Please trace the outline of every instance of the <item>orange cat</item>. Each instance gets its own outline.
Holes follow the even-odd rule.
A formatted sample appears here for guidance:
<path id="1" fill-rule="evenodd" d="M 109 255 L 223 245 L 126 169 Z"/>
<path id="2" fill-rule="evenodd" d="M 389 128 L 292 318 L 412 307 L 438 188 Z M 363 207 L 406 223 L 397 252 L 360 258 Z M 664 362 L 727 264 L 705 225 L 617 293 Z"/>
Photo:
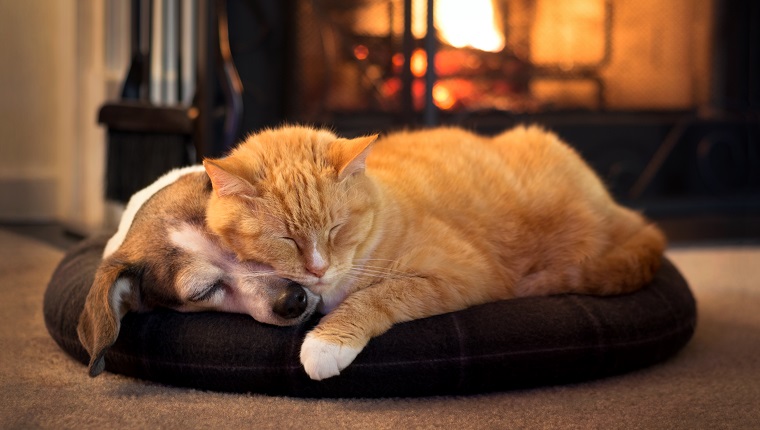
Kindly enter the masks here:
<path id="1" fill-rule="evenodd" d="M 207 208 L 207 223 L 242 260 L 253 260 L 273 266 L 278 275 L 300 283 L 322 297 L 325 316 L 306 337 L 301 350 L 301 362 L 312 379 L 322 379 L 339 374 L 374 336 L 380 335 L 396 323 L 457 310 L 486 302 L 524 296 L 569 293 L 610 295 L 633 291 L 648 283 L 659 266 L 666 241 L 660 231 L 636 213 L 615 203 L 595 174 L 576 153 L 554 135 L 535 127 L 520 127 L 488 139 L 460 129 L 446 128 L 393 134 L 376 141 L 376 136 L 344 140 L 327 131 L 301 127 L 285 127 L 252 135 L 225 158 L 204 161 L 215 190 Z"/>

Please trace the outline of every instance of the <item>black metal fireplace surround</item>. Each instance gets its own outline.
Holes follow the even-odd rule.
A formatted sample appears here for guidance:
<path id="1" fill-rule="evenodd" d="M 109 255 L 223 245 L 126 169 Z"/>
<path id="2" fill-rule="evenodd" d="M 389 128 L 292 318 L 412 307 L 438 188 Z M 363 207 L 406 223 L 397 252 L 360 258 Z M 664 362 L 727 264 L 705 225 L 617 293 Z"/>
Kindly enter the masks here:
<path id="1" fill-rule="evenodd" d="M 495 48 L 455 47 L 443 30 L 444 5 L 458 2 L 436 0 L 200 0 L 198 92 L 195 99 L 192 140 L 199 156 L 221 156 L 232 144 L 254 130 L 288 122 L 325 125 L 346 136 L 436 125 L 458 125 L 486 134 L 494 134 L 520 123 L 536 123 L 556 132 L 579 151 L 601 175 L 617 198 L 657 218 L 686 215 L 760 217 L 760 3 L 753 0 L 640 1 L 636 7 L 618 0 L 483 0 L 495 15 L 463 33 L 480 34 L 490 21 L 502 43 Z M 458 1 L 473 9 L 478 1 Z"/>

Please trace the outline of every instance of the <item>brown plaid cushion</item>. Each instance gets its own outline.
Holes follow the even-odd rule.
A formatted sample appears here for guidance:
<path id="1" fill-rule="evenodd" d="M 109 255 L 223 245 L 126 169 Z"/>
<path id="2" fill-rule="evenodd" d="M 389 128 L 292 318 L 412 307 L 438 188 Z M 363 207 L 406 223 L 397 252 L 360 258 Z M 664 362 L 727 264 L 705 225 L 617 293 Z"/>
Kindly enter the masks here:
<path id="1" fill-rule="evenodd" d="M 486 392 L 583 381 L 629 371 L 662 361 L 680 350 L 692 336 L 696 322 L 695 301 L 683 277 L 667 259 L 652 284 L 636 293 L 607 298 L 571 295 L 507 300 L 402 324 L 372 340 L 351 365 L 338 376 L 318 383 L 309 379 L 299 363 L 300 344 L 318 317 L 303 326 L 282 328 L 261 324 L 244 315 L 217 313 L 180 313 L 168 310 L 128 314 L 123 321 L 119 338 L 106 355 L 106 370 L 168 384 L 211 390 L 311 397 L 362 397 L 417 396 Z M 65 351 L 84 364 L 89 360 L 76 335 L 77 322 L 107 238 L 94 236 L 68 252 L 52 276 L 44 298 L 44 316 L 49 333 Z"/>

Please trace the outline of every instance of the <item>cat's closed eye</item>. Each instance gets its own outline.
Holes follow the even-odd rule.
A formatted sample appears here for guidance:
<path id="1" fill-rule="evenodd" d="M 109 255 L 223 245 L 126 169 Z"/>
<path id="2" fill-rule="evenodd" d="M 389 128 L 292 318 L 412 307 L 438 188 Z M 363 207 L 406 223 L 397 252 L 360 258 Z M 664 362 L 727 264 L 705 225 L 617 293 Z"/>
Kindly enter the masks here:
<path id="1" fill-rule="evenodd" d="M 340 230 L 341 228 L 344 224 L 343 223 L 339 223 L 332 227 L 329 232 L 329 238 L 330 240 L 334 240 L 335 237 Z"/>
<path id="2" fill-rule="evenodd" d="M 295 239 L 290 237 L 285 236 L 282 236 L 281 238 L 280 236 L 280 240 L 287 243 L 291 246 L 296 250 L 300 251 L 300 248 L 298 244 Z"/>

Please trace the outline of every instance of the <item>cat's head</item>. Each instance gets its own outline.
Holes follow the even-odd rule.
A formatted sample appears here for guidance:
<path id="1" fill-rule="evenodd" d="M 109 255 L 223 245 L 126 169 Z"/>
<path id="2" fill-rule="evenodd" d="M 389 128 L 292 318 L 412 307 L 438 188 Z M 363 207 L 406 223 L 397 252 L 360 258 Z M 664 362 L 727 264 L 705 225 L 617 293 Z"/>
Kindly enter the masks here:
<path id="1" fill-rule="evenodd" d="M 207 225 L 243 260 L 251 260 L 272 266 L 278 275 L 300 283 L 318 294 L 330 293 L 349 273 L 355 256 L 366 240 L 372 228 L 376 205 L 374 188 L 364 173 L 365 161 L 376 136 L 353 139 L 339 138 L 329 131 L 294 126 L 264 131 L 249 137 L 224 158 L 203 161 L 214 188 L 207 210 Z"/>

